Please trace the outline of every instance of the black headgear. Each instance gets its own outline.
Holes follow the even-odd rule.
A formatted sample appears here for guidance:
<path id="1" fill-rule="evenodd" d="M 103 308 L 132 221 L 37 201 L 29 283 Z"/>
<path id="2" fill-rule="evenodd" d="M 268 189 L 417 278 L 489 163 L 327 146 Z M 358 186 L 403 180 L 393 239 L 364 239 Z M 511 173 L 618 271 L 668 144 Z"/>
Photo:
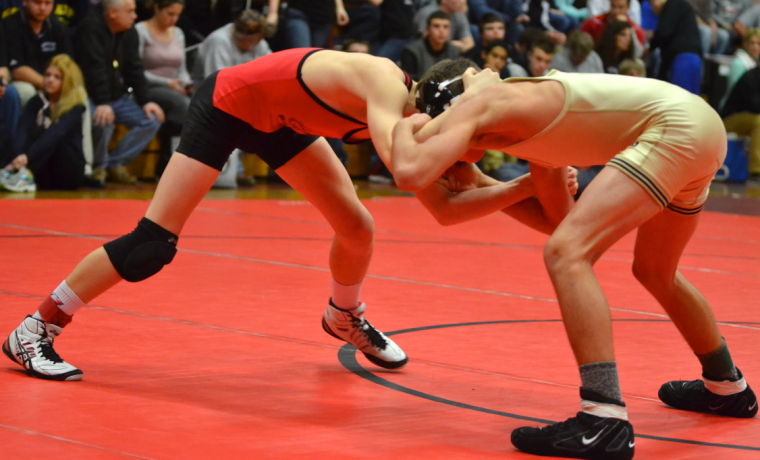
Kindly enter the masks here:
<path id="1" fill-rule="evenodd" d="M 426 82 L 420 90 L 420 95 L 417 100 L 416 105 L 418 110 L 431 116 L 435 117 L 439 115 L 449 108 L 454 101 L 460 96 L 462 91 L 455 94 L 450 85 L 461 80 L 463 76 L 458 76 L 451 79 L 440 82 L 430 81 Z"/>

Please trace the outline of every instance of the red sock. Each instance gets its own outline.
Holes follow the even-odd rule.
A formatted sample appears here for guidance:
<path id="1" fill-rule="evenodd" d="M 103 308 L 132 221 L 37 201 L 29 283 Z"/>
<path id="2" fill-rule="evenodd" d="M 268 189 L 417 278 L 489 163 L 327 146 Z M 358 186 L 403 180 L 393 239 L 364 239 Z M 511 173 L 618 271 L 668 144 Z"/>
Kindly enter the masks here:
<path id="1" fill-rule="evenodd" d="M 44 299 L 38 308 L 38 313 L 44 321 L 64 328 L 72 320 L 73 316 L 67 314 L 61 310 L 53 299 L 49 296 Z"/>

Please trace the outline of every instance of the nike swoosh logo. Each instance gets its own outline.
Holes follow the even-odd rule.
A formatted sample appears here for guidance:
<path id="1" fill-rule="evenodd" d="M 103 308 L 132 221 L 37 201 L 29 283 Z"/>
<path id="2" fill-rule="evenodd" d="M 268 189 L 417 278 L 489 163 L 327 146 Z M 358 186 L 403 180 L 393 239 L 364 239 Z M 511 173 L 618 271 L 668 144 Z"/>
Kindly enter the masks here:
<path id="1" fill-rule="evenodd" d="M 749 410 L 750 412 L 754 410 L 757 406 L 757 400 L 748 408 L 748 412 Z"/>
<path id="2" fill-rule="evenodd" d="M 727 402 L 723 401 L 725 402 L 715 405 L 708 404 L 708 409 L 712 411 L 717 411 L 723 408 L 727 403 Z"/>
<path id="3" fill-rule="evenodd" d="M 629 441 L 628 446 L 629 448 L 633 448 L 635 445 L 635 441 Z"/>
<path id="4" fill-rule="evenodd" d="M 584 435 L 581 440 L 583 445 L 586 446 L 593 443 L 594 442 L 608 429 L 605 425 L 597 434 L 590 438 L 588 438 Z"/>

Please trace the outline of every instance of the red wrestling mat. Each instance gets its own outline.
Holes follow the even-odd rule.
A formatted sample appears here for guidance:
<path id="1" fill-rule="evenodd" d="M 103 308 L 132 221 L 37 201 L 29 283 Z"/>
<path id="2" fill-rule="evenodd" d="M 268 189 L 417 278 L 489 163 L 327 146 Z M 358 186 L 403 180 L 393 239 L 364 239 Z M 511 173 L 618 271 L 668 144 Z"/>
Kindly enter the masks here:
<path id="1" fill-rule="evenodd" d="M 57 352 L 86 372 L 82 382 L 56 383 L 29 378 L 2 355 L 0 374 L 0 458 L 28 455 L 78 459 L 301 458 L 533 458 L 515 451 L 509 442 L 509 431 L 518 426 L 566 419 L 578 410 L 577 373 L 541 257 L 542 236 L 499 214 L 455 227 L 441 227 L 411 198 L 385 198 L 366 201 L 377 226 L 376 251 L 364 292 L 370 320 L 397 340 L 410 356 L 409 366 L 394 373 L 376 368 L 321 330 L 320 317 L 329 295 L 330 278 L 326 268 L 331 231 L 311 205 L 296 201 L 204 201 L 186 227 L 177 259 L 159 275 L 135 286 L 122 282 L 83 310 L 56 343 Z M 698 363 L 656 304 L 630 275 L 631 235 L 600 260 L 597 270 L 613 309 L 617 353 L 623 390 L 637 434 L 637 459 L 760 459 L 760 419 L 736 420 L 671 410 L 657 400 L 656 391 L 665 380 L 698 377 Z M 144 201 L 0 200 L 0 330 L 4 336 L 52 290 L 84 255 L 99 245 L 132 229 L 147 205 Z M 702 223 L 683 260 L 682 270 L 711 300 L 735 359 L 757 391 L 760 387 L 760 307 L 760 218 L 704 212 Z"/>

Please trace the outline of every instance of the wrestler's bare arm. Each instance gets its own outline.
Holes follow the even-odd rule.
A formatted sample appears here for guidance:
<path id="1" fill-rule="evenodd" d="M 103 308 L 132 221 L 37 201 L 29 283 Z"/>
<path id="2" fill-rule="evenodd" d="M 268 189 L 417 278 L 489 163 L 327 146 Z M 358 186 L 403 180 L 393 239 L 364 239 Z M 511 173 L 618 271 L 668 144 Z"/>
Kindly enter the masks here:
<path id="1" fill-rule="evenodd" d="M 366 77 L 367 121 L 373 144 L 380 158 L 389 169 L 392 167 L 391 160 L 392 130 L 396 123 L 403 118 L 405 106 L 410 94 L 401 79 L 401 72 L 397 70 L 398 76 L 391 74 L 387 70 L 376 72 L 367 72 Z"/>
<path id="2" fill-rule="evenodd" d="M 442 225 L 451 225 L 479 218 L 510 207 L 534 195 L 533 185 L 528 174 L 506 182 L 501 182 L 492 179 L 488 182 L 482 182 L 477 186 L 463 190 L 458 190 L 457 184 L 450 184 L 448 176 L 442 177 L 431 185 L 415 193 L 416 196 L 435 219 Z M 467 164 L 475 169 L 474 165 Z"/>

